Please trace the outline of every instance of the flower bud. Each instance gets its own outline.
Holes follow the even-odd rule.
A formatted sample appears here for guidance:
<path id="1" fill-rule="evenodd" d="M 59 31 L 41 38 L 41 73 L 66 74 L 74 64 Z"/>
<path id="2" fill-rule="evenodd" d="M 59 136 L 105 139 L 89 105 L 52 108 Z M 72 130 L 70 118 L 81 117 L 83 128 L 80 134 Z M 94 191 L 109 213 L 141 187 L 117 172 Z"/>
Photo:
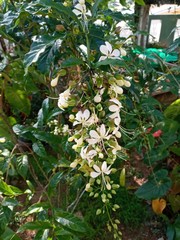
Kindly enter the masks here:
<path id="1" fill-rule="evenodd" d="M 52 87 L 56 87 L 57 86 L 59 77 L 57 75 L 57 77 L 51 80 L 51 85 Z"/>
<path id="2" fill-rule="evenodd" d="M 96 215 L 100 215 L 102 211 L 100 210 L 102 209 L 97 209 L 96 214 Z"/>
<path id="3" fill-rule="evenodd" d="M 99 103 L 100 103 L 102 99 L 100 95 L 98 93 L 94 98 L 94 102 Z"/>

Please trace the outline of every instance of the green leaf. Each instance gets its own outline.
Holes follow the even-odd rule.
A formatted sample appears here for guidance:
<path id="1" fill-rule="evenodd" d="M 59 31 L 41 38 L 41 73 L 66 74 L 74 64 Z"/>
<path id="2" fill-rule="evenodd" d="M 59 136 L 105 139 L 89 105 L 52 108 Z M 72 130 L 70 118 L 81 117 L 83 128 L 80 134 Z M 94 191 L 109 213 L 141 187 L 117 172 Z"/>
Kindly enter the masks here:
<path id="1" fill-rule="evenodd" d="M 7 100 L 14 110 L 18 111 L 19 112 L 26 113 L 24 114 L 29 115 L 31 108 L 31 104 L 29 99 L 25 92 L 25 91 L 20 90 L 15 88 L 16 87 L 10 86 L 6 86 L 5 95 L 6 100 Z"/>
<path id="2" fill-rule="evenodd" d="M 1 235 L 5 230 L 6 226 L 8 223 L 7 217 L 6 216 L 4 212 L 4 209 L 1 205 L 0 208 L 0 237 Z"/>
<path id="3" fill-rule="evenodd" d="M 126 6 L 126 0 L 120 0 L 120 4 L 124 6 Z"/>
<path id="4" fill-rule="evenodd" d="M 46 132 L 42 131 L 35 130 L 33 131 L 32 132 L 33 136 L 37 139 L 44 142 L 48 143 L 54 150 L 59 150 L 59 146 L 61 142 L 61 137 L 53 134 L 51 133 Z"/>
<path id="5" fill-rule="evenodd" d="M 119 59 L 106 59 L 102 61 L 96 63 L 95 66 L 97 68 L 101 66 L 108 65 L 117 66 L 121 67 L 125 67 L 124 61 Z"/>
<path id="6" fill-rule="evenodd" d="M 164 112 L 164 116 L 167 118 L 175 120 L 178 119 L 176 120 L 180 120 L 180 99 L 177 100 L 167 107 Z"/>
<path id="7" fill-rule="evenodd" d="M 44 211 L 44 210 L 49 208 L 49 204 L 47 203 L 36 203 L 32 205 L 27 209 L 27 210 L 23 212 L 23 216 L 27 216 L 34 213 L 38 213 Z"/>
<path id="8" fill-rule="evenodd" d="M 11 229 L 7 227 L 5 230 L 5 232 L 0 236 L 0 240 L 21 240 L 15 233 L 15 232 L 11 230 Z"/>
<path id="9" fill-rule="evenodd" d="M 140 4 L 138 5 L 144 6 L 145 4 L 146 3 L 142 0 L 135 0 L 135 3 Z"/>
<path id="10" fill-rule="evenodd" d="M 70 18 L 72 18 L 80 27 L 81 25 L 81 24 L 78 18 L 77 17 L 72 11 L 69 7 L 65 6 L 61 3 L 59 2 L 57 3 L 50 0 L 40 0 L 39 3 L 44 6 L 46 7 L 50 7 L 56 10 L 61 14 L 64 14 L 64 17 L 66 21 L 66 23 L 70 23 Z"/>
<path id="11" fill-rule="evenodd" d="M 49 237 L 49 231 L 51 230 L 47 229 L 44 229 L 46 230 L 42 230 L 38 231 L 34 239 L 35 240 L 53 240 L 52 237 Z"/>
<path id="12" fill-rule="evenodd" d="M 168 53 L 175 51 L 180 45 L 180 37 L 178 38 L 171 44 L 167 50 L 167 54 Z"/>
<path id="13" fill-rule="evenodd" d="M 9 125 L 11 125 L 9 119 L 10 121 L 10 116 L 9 118 L 4 115 L 3 113 L 2 116 L 3 114 L 4 116 L 2 119 L 0 116 L 0 137 L 5 137 L 7 139 L 12 140 L 12 136 L 11 129 L 10 130 Z M 0 114 L 1 115 L 1 113 Z"/>
<path id="14" fill-rule="evenodd" d="M 83 64 L 83 61 L 81 59 L 74 57 L 70 57 L 72 58 L 69 58 L 66 60 L 62 62 L 62 66 L 63 68 L 68 67 L 70 67 Z"/>
<path id="15" fill-rule="evenodd" d="M 49 196 L 51 196 L 52 195 L 55 190 L 56 192 L 56 188 L 59 182 L 62 178 L 63 177 L 63 173 L 57 172 L 59 173 L 54 174 L 52 178 L 50 179 L 47 191 Z"/>
<path id="16" fill-rule="evenodd" d="M 175 154 L 180 157 L 180 147 L 177 147 L 173 146 L 168 149 Z"/>
<path id="17" fill-rule="evenodd" d="M 92 17 L 95 17 L 97 13 L 98 8 L 102 1 L 103 3 L 103 0 L 102 0 L 95 0 L 94 5 L 92 7 Z"/>
<path id="18" fill-rule="evenodd" d="M 63 227 L 67 227 L 66 228 L 76 232 L 85 233 L 87 230 L 85 223 L 81 220 L 73 215 L 67 212 L 60 211 L 56 211 L 55 217 L 56 221 L 62 225 Z"/>
<path id="19" fill-rule="evenodd" d="M 35 127 L 43 127 L 43 125 L 50 121 L 53 117 L 58 115 L 63 111 L 58 108 L 53 108 L 50 105 L 49 98 L 47 98 L 43 101 L 42 106 L 43 107 L 39 110 L 38 114 L 38 118 L 37 118 L 38 120 L 36 124 L 35 123 Z"/>
<path id="20" fill-rule="evenodd" d="M 3 22 L 2 20 L 0 26 L 4 26 L 7 25 L 7 26 L 11 25 L 14 21 L 15 20 L 17 19 L 20 13 L 12 12 L 13 11 L 9 11 L 5 13 L 3 17 Z"/>
<path id="21" fill-rule="evenodd" d="M 48 229 L 52 228 L 52 224 L 50 222 L 46 221 L 35 221 L 33 222 L 29 222 L 23 225 L 19 228 L 17 232 L 22 232 L 26 230 L 39 230 Z"/>
<path id="22" fill-rule="evenodd" d="M 33 63 L 37 62 L 40 57 L 41 54 L 44 53 L 47 47 L 52 46 L 56 43 L 57 37 L 46 35 L 42 35 L 44 36 L 39 36 L 33 39 L 33 43 L 32 43 L 30 51 L 25 55 L 24 63 L 26 67 L 26 69 Z M 58 44 L 60 47 L 61 42 L 59 39 L 59 44 Z M 48 50 L 48 52 L 47 55 L 49 52 Z"/>
<path id="23" fill-rule="evenodd" d="M 148 200 L 156 199 L 161 197 L 165 195 L 168 191 L 170 188 L 172 184 L 171 180 L 168 176 L 168 171 L 163 169 L 164 170 L 160 170 L 153 174 L 149 180 L 138 189 L 135 193 L 137 197 L 142 198 Z"/>
<path id="24" fill-rule="evenodd" d="M 2 206 L 12 207 L 16 207 L 15 206 L 19 205 L 19 203 L 16 199 L 7 197 L 4 197 L 2 203 L 1 202 Z"/>
<path id="25" fill-rule="evenodd" d="M 47 154 L 45 149 L 43 145 L 40 141 L 33 143 L 32 148 L 35 153 L 39 156 L 45 158 L 47 157 Z"/>
<path id="26" fill-rule="evenodd" d="M 9 207 L 0 206 L 0 237 L 1 235 L 4 231 L 5 231 L 6 227 L 10 221 L 12 217 L 12 212 Z"/>
<path id="27" fill-rule="evenodd" d="M 4 195 L 13 196 L 17 196 L 23 194 L 23 192 L 19 189 L 16 187 L 6 184 L 4 181 L 0 180 L 0 192 L 4 194 Z"/>
<path id="28" fill-rule="evenodd" d="M 27 155 L 23 155 L 19 157 L 18 157 L 16 161 L 17 172 L 18 172 L 25 180 L 27 175 L 28 169 L 28 157 Z"/>
<path id="29" fill-rule="evenodd" d="M 175 230 L 173 225 L 171 224 L 170 223 L 167 227 L 166 235 L 168 240 L 174 240 Z"/>
<path id="30" fill-rule="evenodd" d="M 180 238 L 180 216 L 178 216 L 174 224 L 175 230 L 175 240 L 179 240 Z"/>

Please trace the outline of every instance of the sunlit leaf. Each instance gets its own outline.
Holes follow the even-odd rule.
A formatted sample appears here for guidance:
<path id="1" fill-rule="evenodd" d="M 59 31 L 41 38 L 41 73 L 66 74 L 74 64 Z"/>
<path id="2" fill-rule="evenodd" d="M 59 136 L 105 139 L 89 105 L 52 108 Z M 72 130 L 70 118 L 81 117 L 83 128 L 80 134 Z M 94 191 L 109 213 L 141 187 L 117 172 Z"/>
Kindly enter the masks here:
<path id="1" fill-rule="evenodd" d="M 54 44 L 59 46 L 57 47 L 59 48 L 62 41 L 60 40 L 58 36 L 54 37 L 55 36 L 43 35 L 43 36 L 39 36 L 33 39 L 33 43 L 32 43 L 30 51 L 25 55 L 24 63 L 27 69 L 32 63 L 33 63 L 37 62 L 42 54 L 43 54 L 48 47 L 53 47 Z M 49 56 L 50 50 L 46 52 L 46 56 L 45 61 L 46 61 L 48 56 Z M 41 60 L 42 62 L 42 59 Z"/>
<path id="2" fill-rule="evenodd" d="M 1 179 L 0 181 L 0 192 L 4 194 L 4 195 L 13 196 L 17 196 L 23 193 L 21 190 L 16 187 L 9 185 L 3 181 Z"/>
<path id="3" fill-rule="evenodd" d="M 69 213 L 67 212 L 60 211 L 56 212 L 56 218 L 55 216 L 56 221 L 62 225 L 62 226 L 66 228 L 74 231 L 77 232 L 85 233 L 87 230 L 85 223 L 80 219 Z"/>
<path id="4" fill-rule="evenodd" d="M 23 155 L 19 157 L 18 157 L 16 161 L 17 171 L 24 179 L 26 178 L 28 170 L 28 159 L 27 155 Z"/>
<path id="5" fill-rule="evenodd" d="M 47 203 L 43 203 L 43 202 L 41 203 L 36 203 L 30 206 L 27 210 L 23 212 L 23 216 L 27 216 L 34 213 L 38 213 L 44 211 L 44 210 L 49 208 L 49 204 Z"/>
<path id="6" fill-rule="evenodd" d="M 153 211 L 157 214 L 162 214 L 162 213 L 166 206 L 166 200 L 165 200 L 161 198 L 162 199 L 157 198 L 159 199 L 152 200 L 152 207 Z"/>
<path id="7" fill-rule="evenodd" d="M 142 0 L 135 0 L 136 3 L 143 6 L 145 5 L 145 2 Z"/>

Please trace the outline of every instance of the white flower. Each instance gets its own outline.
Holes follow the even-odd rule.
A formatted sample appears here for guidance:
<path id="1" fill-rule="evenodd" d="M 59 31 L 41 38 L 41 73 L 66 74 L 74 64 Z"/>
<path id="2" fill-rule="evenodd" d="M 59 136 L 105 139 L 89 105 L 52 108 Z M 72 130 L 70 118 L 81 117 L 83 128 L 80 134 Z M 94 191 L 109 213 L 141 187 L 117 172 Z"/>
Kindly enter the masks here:
<path id="1" fill-rule="evenodd" d="M 62 131 L 64 133 L 68 133 L 69 129 L 69 125 L 65 124 L 64 126 L 63 124 Z"/>
<path id="2" fill-rule="evenodd" d="M 87 147 L 83 147 L 81 150 L 80 154 L 82 158 L 83 159 L 87 160 L 89 164 L 91 163 L 93 158 L 97 155 L 97 151 L 96 150 L 92 150 L 88 151 L 88 145 Z"/>
<path id="3" fill-rule="evenodd" d="M 98 123 L 99 120 L 96 114 L 94 113 L 93 112 L 91 116 L 88 120 L 88 125 L 90 125 Z"/>
<path id="4" fill-rule="evenodd" d="M 102 98 L 100 94 L 96 94 L 96 96 L 94 98 L 94 102 L 99 103 L 101 102 Z"/>
<path id="5" fill-rule="evenodd" d="M 115 142 L 114 140 L 113 142 L 109 144 L 113 149 L 112 148 L 112 152 L 114 155 L 118 152 L 116 151 L 120 151 L 122 149 L 120 145 L 118 143 L 116 139 L 115 138 Z"/>
<path id="6" fill-rule="evenodd" d="M 70 95 L 70 89 L 67 89 L 67 90 L 60 94 L 59 95 L 58 103 L 58 107 L 63 110 L 69 106 L 68 102 Z"/>
<path id="7" fill-rule="evenodd" d="M 100 61 L 104 60 L 108 58 L 117 59 L 119 59 L 120 53 L 121 52 L 117 49 L 112 50 L 114 49 L 112 49 L 112 45 L 108 42 L 106 40 L 105 45 L 101 45 L 100 48 L 101 53 L 105 56 L 101 56 L 99 60 Z"/>
<path id="8" fill-rule="evenodd" d="M 88 141 L 87 142 L 90 144 L 95 144 L 100 142 L 104 139 L 108 139 L 110 138 L 110 134 L 108 137 L 108 133 L 109 131 L 106 132 L 106 129 L 104 124 L 103 124 L 95 130 L 97 130 L 98 131 L 92 130 L 91 130 L 89 134 L 91 138 L 86 140 Z"/>
<path id="9" fill-rule="evenodd" d="M 82 14 L 85 18 L 86 15 L 91 15 L 90 11 L 86 11 L 86 7 L 85 2 L 84 0 L 79 0 L 78 3 L 73 7 L 76 9 L 73 9 L 74 14 L 77 16 L 81 15 L 82 17 Z"/>
<path id="10" fill-rule="evenodd" d="M 51 80 L 51 85 L 52 87 L 56 87 L 58 83 L 59 76 L 57 76 L 57 77 Z"/>
<path id="11" fill-rule="evenodd" d="M 123 89 L 119 86 L 117 84 L 113 83 L 110 87 L 110 91 L 112 92 L 113 90 L 116 95 L 116 98 L 119 93 L 119 95 L 123 94 Z"/>
<path id="12" fill-rule="evenodd" d="M 107 163 L 104 161 L 101 166 L 101 167 L 100 169 L 97 165 L 93 165 L 93 167 L 95 171 L 90 173 L 90 176 L 93 178 L 95 178 L 102 174 L 102 175 L 107 174 L 105 175 L 109 175 L 111 171 L 110 168 L 112 166 L 107 167 Z"/>
<path id="13" fill-rule="evenodd" d="M 73 126 L 80 124 L 81 124 L 85 126 L 86 125 L 88 125 L 88 120 L 90 117 L 90 112 L 87 108 L 84 112 L 80 111 L 76 114 L 75 120 L 73 124 Z"/>
<path id="14" fill-rule="evenodd" d="M 122 108 L 122 104 L 115 98 L 111 99 L 108 101 L 115 103 L 111 105 L 110 104 L 109 111 L 113 112 L 114 113 L 109 116 L 109 117 L 113 119 L 117 117 L 119 117 L 120 109 Z"/>
<path id="15" fill-rule="evenodd" d="M 73 145 L 72 148 L 76 151 L 78 147 L 81 147 L 83 143 L 83 138 L 82 137 L 78 139 L 75 138 L 74 141 L 77 143 Z"/>
<path id="16" fill-rule="evenodd" d="M 5 143 L 6 141 L 5 137 L 0 137 L 0 143 Z"/>
<path id="17" fill-rule="evenodd" d="M 98 103 L 101 102 L 103 93 L 104 93 L 105 88 L 101 88 L 98 92 L 94 98 L 94 102 Z"/>
<path id="18" fill-rule="evenodd" d="M 125 50 L 126 49 L 120 48 L 120 52 L 121 56 L 126 56 L 127 54 Z"/>
<path id="19" fill-rule="evenodd" d="M 119 126 L 115 128 L 112 133 L 114 135 L 118 138 L 121 138 L 121 134 L 119 130 Z"/>

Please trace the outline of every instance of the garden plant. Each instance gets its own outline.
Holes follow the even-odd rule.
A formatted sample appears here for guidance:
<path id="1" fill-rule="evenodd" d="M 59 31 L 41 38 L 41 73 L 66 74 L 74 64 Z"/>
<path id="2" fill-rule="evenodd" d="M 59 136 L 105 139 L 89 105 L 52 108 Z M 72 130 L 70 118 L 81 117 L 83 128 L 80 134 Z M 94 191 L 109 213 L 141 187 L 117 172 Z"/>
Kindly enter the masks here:
<path id="1" fill-rule="evenodd" d="M 11 1 L 5 0 L 0 3 L 1 18 L 0 25 L 1 60 L 0 67 L 0 157 L 0 239 L 12 240 L 25 239 L 25 232 L 37 240 L 118 239 L 123 239 L 121 224 L 138 226 L 152 214 L 164 225 L 163 230 L 169 240 L 178 240 L 180 236 L 180 218 L 178 214 L 180 207 L 179 145 L 180 102 L 178 98 L 180 93 L 180 68 L 178 64 L 168 64 L 155 56 L 158 63 L 155 68 L 152 64 L 151 59 L 138 57 L 136 39 L 138 33 L 134 14 L 123 14 L 113 6 L 112 1 L 102 0 L 91 0 L 65 1 L 57 0 Z M 168 92 L 174 97 L 171 102 L 159 101 L 153 94 L 159 91 Z M 131 29 L 131 35 L 126 38 L 120 36 L 123 29 L 118 23 L 123 23 Z M 180 38 L 176 40 L 167 50 L 169 53 L 179 48 Z M 133 2 L 124 0 L 119 2 L 126 8 Z M 143 181 L 138 185 L 131 180 L 138 178 Z M 134 163 L 143 164 L 143 169 L 139 169 Z M 143 0 L 135 0 L 137 4 L 144 5 Z"/>

